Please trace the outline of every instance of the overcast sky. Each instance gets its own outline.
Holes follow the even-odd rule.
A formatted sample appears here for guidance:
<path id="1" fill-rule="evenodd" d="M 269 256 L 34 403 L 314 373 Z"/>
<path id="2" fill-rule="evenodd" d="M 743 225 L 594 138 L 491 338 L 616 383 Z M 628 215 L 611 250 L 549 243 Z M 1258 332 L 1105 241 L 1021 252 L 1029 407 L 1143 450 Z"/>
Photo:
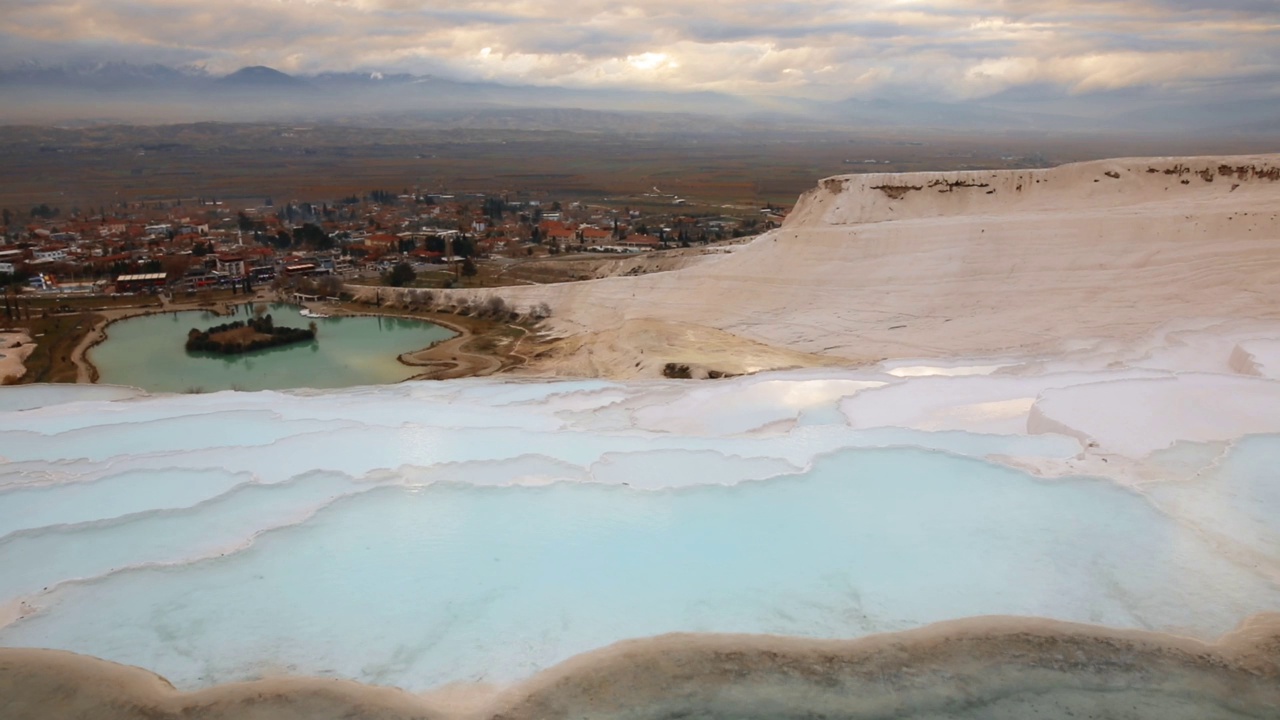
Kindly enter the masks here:
<path id="1" fill-rule="evenodd" d="M 833 99 L 901 94 L 941 99 L 983 98 L 1008 90 L 1066 93 L 1143 89 L 1178 94 L 1218 88 L 1238 97 L 1280 95 L 1280 0 L 1122 0 L 1110 2 L 1083 0 L 702 0 L 507 0 L 59 0 L 0 0 L 0 64 L 32 60 L 49 63 L 113 60 L 203 65 L 216 74 L 259 63 L 294 73 L 346 70 L 404 72 L 525 84 L 721 91 L 745 95 L 786 95 Z"/>

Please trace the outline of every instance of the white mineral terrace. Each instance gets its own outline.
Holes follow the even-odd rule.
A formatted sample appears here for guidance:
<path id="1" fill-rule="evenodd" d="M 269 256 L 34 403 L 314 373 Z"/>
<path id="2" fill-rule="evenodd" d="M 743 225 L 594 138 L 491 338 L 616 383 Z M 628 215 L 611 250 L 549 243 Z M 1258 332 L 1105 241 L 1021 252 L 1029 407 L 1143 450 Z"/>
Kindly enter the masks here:
<path id="1" fill-rule="evenodd" d="M 1268 718 L 1280 699 L 1280 252 L 1280 173 L 1275 158 L 1114 160 L 1037 172 L 834 178 L 804 198 L 783 229 L 674 273 L 524 289 L 515 301 L 552 303 L 560 342 L 534 363 L 537 373 L 598 375 L 591 379 L 493 378 L 322 391 L 150 395 L 126 388 L 36 386 L 0 388 L 0 695 L 90 710 L 144 708 L 157 717 L 231 717 L 252 701 L 266 717 L 675 717 L 1013 717 Z M 765 371 L 713 381 L 651 379 L 673 361 L 699 372 Z M 143 668 L 167 679 L 74 656 L 19 648 L 63 650 Z"/>

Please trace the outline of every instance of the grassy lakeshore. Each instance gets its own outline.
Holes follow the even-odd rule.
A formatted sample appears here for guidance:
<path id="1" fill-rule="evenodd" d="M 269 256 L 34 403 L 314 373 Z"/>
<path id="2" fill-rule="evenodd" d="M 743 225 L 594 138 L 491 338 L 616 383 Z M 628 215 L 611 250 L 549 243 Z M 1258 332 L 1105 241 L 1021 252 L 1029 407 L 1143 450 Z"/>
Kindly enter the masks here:
<path id="1" fill-rule="evenodd" d="M 25 371 L 21 377 L 12 380 L 11 384 L 52 383 L 72 383 L 80 381 L 75 357 L 88 337 L 97 329 L 104 327 L 109 318 L 125 312 L 130 316 L 154 311 L 162 307 L 162 301 L 156 296 L 85 296 L 79 297 L 19 296 L 17 315 L 9 323 L 12 327 L 25 329 L 36 343 L 36 348 L 25 360 Z"/>

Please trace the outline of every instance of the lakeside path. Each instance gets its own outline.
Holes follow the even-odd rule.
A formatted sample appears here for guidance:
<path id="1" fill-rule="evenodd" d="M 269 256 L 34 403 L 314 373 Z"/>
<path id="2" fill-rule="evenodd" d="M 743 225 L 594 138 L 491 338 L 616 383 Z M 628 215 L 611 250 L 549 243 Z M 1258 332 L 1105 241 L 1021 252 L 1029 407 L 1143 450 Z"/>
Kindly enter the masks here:
<path id="1" fill-rule="evenodd" d="M 325 307 L 320 309 L 344 317 L 377 316 L 430 322 L 453 331 L 455 336 L 420 349 L 403 353 L 396 358 L 401 364 L 422 370 L 406 380 L 437 380 L 487 376 L 525 365 L 528 359 L 516 351 L 529 333 L 528 329 L 520 325 L 479 320 L 468 316 L 442 317 L 443 313 L 372 312 L 365 306 L 345 303 L 336 307 Z"/>
<path id="2" fill-rule="evenodd" d="M 195 310 L 200 309 L 209 310 L 209 307 L 194 306 L 190 308 L 155 309 L 151 307 L 143 308 L 124 308 L 103 310 L 96 313 L 102 317 L 75 347 L 70 357 L 70 361 L 76 368 L 76 383 L 97 383 L 99 376 L 98 370 L 87 357 L 88 351 L 108 338 L 106 330 L 109 325 L 118 320 L 161 312 L 173 312 L 183 309 Z"/>
<path id="3" fill-rule="evenodd" d="M 231 305 L 241 303 L 197 301 L 173 303 L 170 297 L 162 294 L 160 308 L 152 306 L 140 307 L 111 308 L 95 311 L 101 318 L 95 325 L 77 344 L 70 355 L 70 361 L 76 368 L 76 383 L 97 383 L 100 373 L 88 358 L 88 352 L 97 345 L 105 341 L 108 337 L 107 329 L 110 324 L 123 319 L 160 313 L 188 311 L 202 311 L 224 314 Z M 268 302 L 267 298 L 260 294 L 242 302 Z"/>

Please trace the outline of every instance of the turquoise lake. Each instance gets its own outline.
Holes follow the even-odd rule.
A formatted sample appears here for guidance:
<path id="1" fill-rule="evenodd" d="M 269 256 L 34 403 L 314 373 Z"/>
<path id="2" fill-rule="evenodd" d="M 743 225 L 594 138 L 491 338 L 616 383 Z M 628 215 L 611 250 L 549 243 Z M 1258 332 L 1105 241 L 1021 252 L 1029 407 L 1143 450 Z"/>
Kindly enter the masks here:
<path id="1" fill-rule="evenodd" d="M 317 318 L 318 338 L 312 342 L 229 356 L 186 353 L 184 345 L 188 331 L 249 318 L 249 306 L 239 306 L 237 315 L 219 316 L 203 311 L 188 311 L 132 318 L 113 323 L 107 328 L 108 340 L 89 352 L 89 359 L 99 370 L 101 383 L 136 386 L 149 391 L 165 392 L 212 391 L 235 389 L 252 391 L 294 388 L 333 388 L 400 382 L 418 373 L 418 369 L 398 362 L 399 354 L 420 349 L 453 336 L 455 332 L 424 321 L 381 317 Z M 295 306 L 276 304 L 270 311 L 277 326 L 306 327 L 312 320 L 301 316 Z"/>

